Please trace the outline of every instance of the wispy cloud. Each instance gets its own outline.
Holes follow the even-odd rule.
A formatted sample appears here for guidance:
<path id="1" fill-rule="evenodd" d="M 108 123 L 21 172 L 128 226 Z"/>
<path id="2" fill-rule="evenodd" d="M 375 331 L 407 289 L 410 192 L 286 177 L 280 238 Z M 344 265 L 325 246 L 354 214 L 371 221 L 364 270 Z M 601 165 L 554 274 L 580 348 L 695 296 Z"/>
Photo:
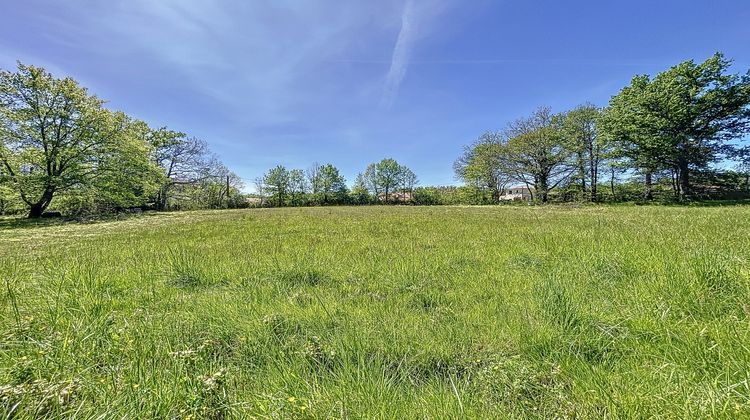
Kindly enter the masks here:
<path id="1" fill-rule="evenodd" d="M 416 34 L 416 19 L 414 12 L 413 0 L 407 0 L 405 4 L 401 17 L 401 27 L 392 55 L 390 68 L 386 78 L 385 90 L 381 102 L 381 107 L 390 108 L 395 100 L 402 82 L 407 72 L 410 57 Z"/>
<path id="2" fill-rule="evenodd" d="M 376 3 L 329 0 L 302 2 L 291 0 L 265 1 L 225 0 L 219 3 L 209 0 L 115 0 L 105 3 L 65 3 L 56 8 L 38 7 L 46 0 L 29 0 L 27 6 L 14 8 L 12 17 L 0 18 L 0 22 L 19 22 L 17 29 L 0 26 L 0 34 L 30 32 L 34 36 L 12 38 L 0 35 L 0 66 L 12 68 L 15 58 L 43 65 L 56 74 L 71 75 L 109 102 L 113 109 L 120 109 L 155 125 L 165 125 L 207 139 L 230 167 L 259 166 L 251 172 L 259 173 L 273 162 L 301 166 L 308 159 L 324 160 L 329 146 L 339 151 L 365 148 L 379 154 L 383 143 L 369 144 L 371 136 L 386 138 L 381 105 L 390 108 L 405 80 L 413 49 L 432 26 L 433 18 L 453 0 L 383 0 Z M 382 60 L 370 66 L 352 65 L 360 61 Z M 360 163 L 354 158 L 349 164 L 355 166 Z"/>

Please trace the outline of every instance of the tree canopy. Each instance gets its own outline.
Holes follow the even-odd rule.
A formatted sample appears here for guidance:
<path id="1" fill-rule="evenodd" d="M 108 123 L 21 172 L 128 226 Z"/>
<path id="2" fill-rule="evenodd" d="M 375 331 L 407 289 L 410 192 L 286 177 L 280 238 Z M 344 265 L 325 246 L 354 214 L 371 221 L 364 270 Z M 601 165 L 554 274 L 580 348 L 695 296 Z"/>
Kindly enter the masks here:
<path id="1" fill-rule="evenodd" d="M 679 197 L 683 199 L 691 194 L 690 172 L 705 169 L 732 149 L 727 141 L 739 138 L 746 134 L 750 125 L 750 73 L 743 75 L 726 74 L 732 62 L 718 53 L 699 65 L 692 60 L 683 62 L 651 78 L 647 75 L 634 76 L 630 84 L 613 97 L 605 111 L 602 126 L 610 138 L 619 143 L 622 153 L 632 161 L 633 166 L 649 173 L 662 169 L 672 170 L 676 177 L 676 187 Z"/>

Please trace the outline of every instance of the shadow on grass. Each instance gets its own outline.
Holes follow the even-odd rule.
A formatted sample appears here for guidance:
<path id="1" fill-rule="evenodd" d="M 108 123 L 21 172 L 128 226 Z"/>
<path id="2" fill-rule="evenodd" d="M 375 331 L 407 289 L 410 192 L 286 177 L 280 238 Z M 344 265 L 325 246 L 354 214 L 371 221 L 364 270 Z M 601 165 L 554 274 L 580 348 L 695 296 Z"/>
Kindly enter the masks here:
<path id="1" fill-rule="evenodd" d="M 742 206 L 746 206 L 750 205 L 750 199 L 737 199 L 715 200 L 699 200 L 689 200 L 681 202 L 676 200 L 664 200 L 642 201 L 632 201 L 613 204 L 614 205 L 625 205 L 648 206 L 660 206 L 683 207 L 721 207 Z"/>
<path id="2" fill-rule="evenodd" d="M 701 200 L 692 202 L 688 202 L 684 204 L 688 206 L 705 207 L 711 207 L 734 206 L 745 206 L 750 205 L 750 199 L 734 199 L 730 200 Z"/>
<path id="3" fill-rule="evenodd" d="M 0 216 L 0 231 L 19 229 L 29 229 L 41 227 L 68 225 L 89 224 L 130 219 L 135 218 L 156 216 L 160 212 L 151 211 L 140 213 L 122 213 L 84 217 L 70 218 L 61 217 L 57 218 L 51 218 L 29 219 L 23 216 Z"/>

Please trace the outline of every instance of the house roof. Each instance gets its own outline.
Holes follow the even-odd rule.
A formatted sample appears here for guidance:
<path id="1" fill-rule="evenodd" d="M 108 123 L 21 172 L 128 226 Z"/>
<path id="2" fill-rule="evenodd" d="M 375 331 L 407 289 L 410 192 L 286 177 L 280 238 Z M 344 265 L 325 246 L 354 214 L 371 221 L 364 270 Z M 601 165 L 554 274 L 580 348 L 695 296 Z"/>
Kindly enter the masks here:
<path id="1" fill-rule="evenodd" d="M 514 186 L 505 188 L 507 190 L 517 190 L 530 191 L 534 189 L 526 186 Z"/>

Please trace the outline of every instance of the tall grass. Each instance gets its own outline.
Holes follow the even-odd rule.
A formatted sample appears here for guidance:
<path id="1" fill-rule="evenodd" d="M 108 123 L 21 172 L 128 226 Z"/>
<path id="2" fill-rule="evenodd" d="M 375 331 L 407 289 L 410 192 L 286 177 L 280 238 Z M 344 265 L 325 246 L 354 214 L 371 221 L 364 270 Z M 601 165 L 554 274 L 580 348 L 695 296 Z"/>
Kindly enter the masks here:
<path id="1" fill-rule="evenodd" d="M 0 233 L 0 417 L 148 418 L 273 417 L 277 418 L 552 417 L 750 417 L 750 207 L 617 207 L 582 208 L 398 207 L 277 209 L 166 214 L 90 224 L 14 225 Z"/>

